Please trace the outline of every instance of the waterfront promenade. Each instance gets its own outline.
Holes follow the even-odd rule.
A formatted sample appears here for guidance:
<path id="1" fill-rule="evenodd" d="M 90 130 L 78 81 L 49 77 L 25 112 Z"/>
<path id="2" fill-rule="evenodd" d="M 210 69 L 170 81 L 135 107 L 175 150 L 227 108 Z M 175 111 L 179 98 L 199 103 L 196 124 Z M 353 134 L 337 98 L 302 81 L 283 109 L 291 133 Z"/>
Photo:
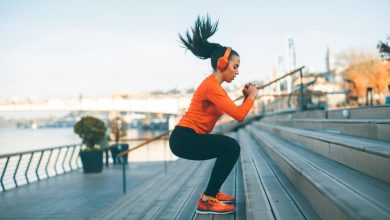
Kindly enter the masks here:
<path id="1" fill-rule="evenodd" d="M 121 165 L 112 165 L 105 167 L 102 173 L 90 174 L 84 174 L 81 169 L 72 172 L 29 184 L 0 193 L 0 219 L 84 219 L 92 215 L 117 199 L 123 196 L 122 188 Z M 127 186 L 128 190 L 134 189 L 155 175 L 164 171 L 164 167 L 163 162 L 132 162 L 127 167 Z"/>
<path id="2" fill-rule="evenodd" d="M 193 161 L 180 159 L 167 162 L 167 174 L 163 162 L 130 162 L 126 172 L 128 189 L 126 194 L 122 194 L 121 165 L 111 166 L 99 174 L 84 174 L 79 170 L 9 190 L 0 194 L 0 219 L 179 219 L 230 219 L 294 219 L 390 219 L 390 137 L 390 106 L 375 106 L 350 109 L 302 111 L 289 110 L 255 117 L 253 122 L 233 123 L 226 125 L 225 134 L 234 138 L 240 143 L 241 151 L 239 160 L 222 187 L 222 191 L 237 197 L 236 206 L 236 213 L 227 215 L 197 215 L 195 211 L 197 199 L 207 183 L 214 160 L 202 161 Z"/>

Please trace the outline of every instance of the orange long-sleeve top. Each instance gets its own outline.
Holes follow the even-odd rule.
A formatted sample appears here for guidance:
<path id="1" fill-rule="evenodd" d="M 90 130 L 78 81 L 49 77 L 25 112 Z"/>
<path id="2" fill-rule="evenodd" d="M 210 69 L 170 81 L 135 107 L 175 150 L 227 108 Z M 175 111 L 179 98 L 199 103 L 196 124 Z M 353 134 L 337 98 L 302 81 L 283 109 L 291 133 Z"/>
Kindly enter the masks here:
<path id="1" fill-rule="evenodd" d="M 177 125 L 179 126 L 191 128 L 197 133 L 202 134 L 210 133 L 213 129 L 218 119 L 225 113 L 229 115 L 235 119 L 240 121 L 244 120 L 253 105 L 254 101 L 250 98 L 246 98 L 242 104 L 238 106 L 233 102 L 218 82 L 214 75 L 212 74 L 203 80 L 196 90 L 192 98 L 191 103 L 188 109 Z"/>

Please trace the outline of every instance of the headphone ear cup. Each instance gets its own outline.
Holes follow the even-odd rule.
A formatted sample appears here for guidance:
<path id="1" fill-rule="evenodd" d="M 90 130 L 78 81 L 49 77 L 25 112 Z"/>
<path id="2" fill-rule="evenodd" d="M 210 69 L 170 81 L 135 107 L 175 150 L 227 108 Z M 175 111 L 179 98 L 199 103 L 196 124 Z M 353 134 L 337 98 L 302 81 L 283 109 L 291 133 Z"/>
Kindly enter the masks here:
<path id="1" fill-rule="evenodd" d="M 224 53 L 223 57 L 220 57 L 217 62 L 217 68 L 222 71 L 226 69 L 228 65 L 229 61 L 229 57 L 231 50 L 231 49 L 229 46 L 227 49 L 226 47 L 225 55 Z"/>
<path id="2" fill-rule="evenodd" d="M 225 70 L 228 64 L 228 60 L 222 57 L 218 59 L 217 65 L 218 69 L 222 71 L 223 70 Z"/>

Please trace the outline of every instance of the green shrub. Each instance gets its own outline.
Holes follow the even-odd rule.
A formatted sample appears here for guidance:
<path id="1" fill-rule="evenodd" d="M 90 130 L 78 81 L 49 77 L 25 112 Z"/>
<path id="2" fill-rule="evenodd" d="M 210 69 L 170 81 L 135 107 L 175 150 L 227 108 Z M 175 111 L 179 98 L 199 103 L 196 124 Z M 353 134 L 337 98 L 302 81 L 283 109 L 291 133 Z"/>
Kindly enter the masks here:
<path id="1" fill-rule="evenodd" d="M 85 116 L 87 117 L 82 117 L 74 126 L 74 132 L 79 135 L 83 142 L 87 147 L 86 151 L 91 151 L 93 150 L 95 145 L 100 143 L 105 137 L 106 132 L 107 128 L 104 122 L 97 118 L 89 116 Z"/>

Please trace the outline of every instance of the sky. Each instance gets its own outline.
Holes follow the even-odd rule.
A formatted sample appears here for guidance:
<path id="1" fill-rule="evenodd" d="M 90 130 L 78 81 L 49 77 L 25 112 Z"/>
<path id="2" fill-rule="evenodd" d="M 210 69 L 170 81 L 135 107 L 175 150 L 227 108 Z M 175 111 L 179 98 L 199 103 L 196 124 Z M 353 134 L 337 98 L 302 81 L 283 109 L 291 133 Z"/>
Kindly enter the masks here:
<path id="1" fill-rule="evenodd" d="M 180 46 L 177 33 L 183 33 L 192 26 L 197 16 L 209 14 L 212 20 L 219 20 L 218 32 L 208 40 L 231 47 L 239 53 L 241 59 L 240 74 L 233 82 L 239 85 L 250 81 L 269 80 L 273 66 L 277 65 L 279 56 L 286 60 L 288 38 L 293 38 L 295 46 L 297 66 L 304 65 L 309 69 L 320 71 L 325 70 L 325 55 L 327 46 L 334 55 L 353 50 L 377 54 L 376 44 L 390 35 L 390 25 L 389 0 L 320 0 L 316 1 L 302 0 L 290 1 L 236 0 L 212 1 L 208 0 L 188 1 L 171 0 L 155 1 L 112 0 L 108 1 L 90 0 L 40 0 L 10 1 L 0 0 L 0 99 L 36 97 L 47 98 L 53 97 L 102 96 L 108 96 L 114 93 L 135 93 L 159 90 L 166 91 L 175 88 L 195 88 L 212 70 L 209 60 L 200 60 Z"/>

